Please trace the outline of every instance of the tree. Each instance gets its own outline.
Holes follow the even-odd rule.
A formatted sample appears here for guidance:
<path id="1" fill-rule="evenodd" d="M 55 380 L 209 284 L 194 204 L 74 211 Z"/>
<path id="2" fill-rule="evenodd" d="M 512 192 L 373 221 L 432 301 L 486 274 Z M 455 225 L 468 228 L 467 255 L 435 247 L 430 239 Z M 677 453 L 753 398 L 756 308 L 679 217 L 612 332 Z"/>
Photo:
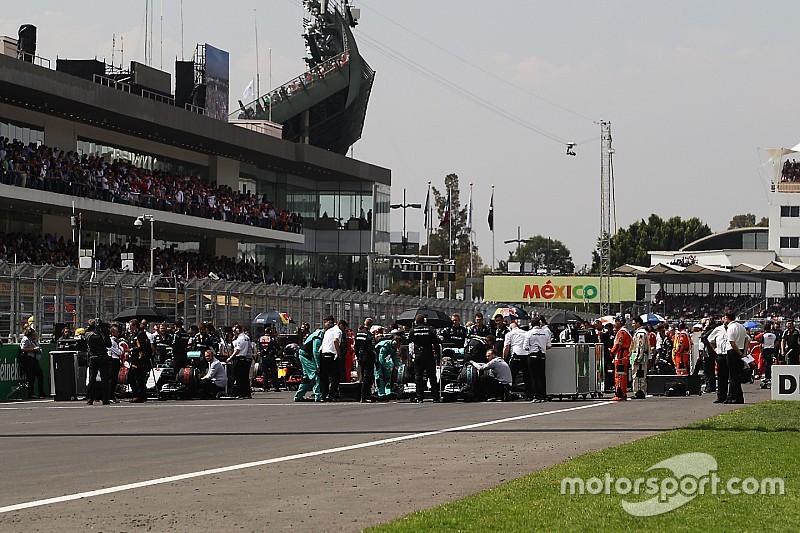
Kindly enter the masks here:
<path id="1" fill-rule="evenodd" d="M 730 222 L 728 228 L 729 230 L 738 228 L 757 227 L 769 227 L 769 219 L 766 217 L 762 217 L 760 222 L 756 225 L 756 215 L 749 213 L 747 214 L 743 214 L 735 215 Z"/>
<path id="2" fill-rule="evenodd" d="M 631 264 L 643 266 L 650 266 L 650 261 L 648 251 L 659 250 L 677 250 L 698 239 L 711 234 L 710 228 L 697 217 L 683 220 L 678 216 L 673 217 L 665 221 L 656 214 L 651 214 L 647 221 L 643 219 L 632 224 L 626 229 L 621 229 L 611 238 L 611 268 L 614 269 L 624 264 Z M 599 269 L 599 246 L 593 252 L 592 272 L 597 273 Z"/>
<path id="3" fill-rule="evenodd" d="M 573 273 L 575 269 L 570 250 L 559 240 L 539 235 L 530 238 L 516 250 L 509 253 L 509 261 L 515 261 L 533 265 L 534 272 L 537 272 L 541 267 L 549 271 L 558 270 L 564 273 Z"/>

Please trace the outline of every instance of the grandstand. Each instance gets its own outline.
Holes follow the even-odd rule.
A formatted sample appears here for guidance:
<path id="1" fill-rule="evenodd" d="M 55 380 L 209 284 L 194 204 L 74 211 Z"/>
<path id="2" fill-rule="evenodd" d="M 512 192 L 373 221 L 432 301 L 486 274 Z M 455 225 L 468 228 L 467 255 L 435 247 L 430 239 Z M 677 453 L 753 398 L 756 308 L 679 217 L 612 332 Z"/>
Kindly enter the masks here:
<path id="1" fill-rule="evenodd" d="M 343 156 L 344 150 L 310 142 L 308 134 L 281 140 L 282 124 L 260 119 L 260 126 L 227 119 L 227 53 L 208 45 L 199 45 L 193 62 L 176 62 L 174 88 L 169 74 L 135 62 L 124 72 L 94 60 L 58 60 L 53 70 L 50 61 L 35 55 L 35 41 L 3 37 L 5 54 L 0 54 L 0 138 L 0 203 L 0 227 L 5 245 L 3 258 L 14 262 L 5 239 L 57 243 L 59 249 L 52 255 L 34 252 L 24 260 L 78 266 L 79 246 L 94 257 L 92 265 L 119 270 L 122 250 L 134 253 L 134 269 L 146 272 L 150 267 L 147 251 L 156 249 L 153 271 L 176 282 L 211 272 L 222 279 L 269 282 L 275 280 L 333 288 L 380 291 L 388 285 L 388 274 L 368 259 L 376 254 L 388 254 L 391 171 Z M 364 98 L 357 109 L 339 113 L 340 126 L 350 132 L 350 145 L 358 138 L 366 109 Z M 153 242 L 149 242 L 149 228 L 137 231 L 133 221 L 144 215 L 152 217 Z M 318 131 L 336 135 L 337 117 L 330 113 Z M 352 39 L 348 45 L 349 70 L 357 50 Z"/>

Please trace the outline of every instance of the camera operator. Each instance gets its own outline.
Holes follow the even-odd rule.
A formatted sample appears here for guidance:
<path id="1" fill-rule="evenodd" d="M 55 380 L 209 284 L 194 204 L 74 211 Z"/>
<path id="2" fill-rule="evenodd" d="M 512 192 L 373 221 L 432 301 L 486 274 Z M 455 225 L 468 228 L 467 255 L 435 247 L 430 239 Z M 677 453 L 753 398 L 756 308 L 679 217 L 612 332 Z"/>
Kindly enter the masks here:
<path id="1" fill-rule="evenodd" d="M 225 367 L 216 357 L 213 349 L 209 348 L 204 353 L 205 360 L 208 364 L 208 368 L 206 374 L 200 379 L 199 386 L 200 394 L 202 398 L 216 398 L 218 394 L 225 392 L 228 380 Z"/>
<path id="2" fill-rule="evenodd" d="M 112 345 L 111 339 L 107 330 L 107 326 L 98 319 L 90 319 L 88 323 L 86 337 L 89 359 L 89 380 L 86 405 L 91 405 L 99 395 L 104 406 L 110 404 L 110 361 L 109 350 Z M 98 372 L 100 376 L 99 386 L 97 380 Z M 98 395 L 97 386 L 101 387 Z"/>

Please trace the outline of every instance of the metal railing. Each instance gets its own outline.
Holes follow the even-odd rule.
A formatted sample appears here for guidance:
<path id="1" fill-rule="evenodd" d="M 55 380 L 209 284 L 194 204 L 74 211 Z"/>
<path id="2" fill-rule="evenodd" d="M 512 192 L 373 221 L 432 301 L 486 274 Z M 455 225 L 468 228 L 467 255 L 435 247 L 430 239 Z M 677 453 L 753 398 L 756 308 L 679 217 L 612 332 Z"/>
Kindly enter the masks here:
<path id="1" fill-rule="evenodd" d="M 186 103 L 184 106 L 185 109 L 189 111 L 197 114 L 204 115 L 205 113 L 205 108 L 191 104 L 192 103 Z"/>
<path id="2" fill-rule="evenodd" d="M 131 92 L 131 88 L 130 84 L 120 82 L 108 77 L 95 74 L 93 76 L 93 82 L 114 89 L 129 93 Z"/>
<path id="3" fill-rule="evenodd" d="M 173 279 L 156 276 L 150 281 L 149 274 L 110 270 L 100 271 L 78 269 L 74 267 L 37 266 L 26 263 L 15 264 L 0 260 L 0 338 L 16 341 L 30 317 L 43 336 L 52 334 L 55 324 L 66 323 L 76 327 L 84 326 L 90 318 L 112 319 L 127 308 L 139 305 L 157 307 L 171 319 L 182 317 L 187 325 L 207 321 L 223 326 L 237 322 L 249 325 L 260 312 L 275 310 L 289 313 L 297 324 L 308 321 L 315 327 L 320 325 L 324 316 L 329 314 L 355 325 L 368 316 L 374 317 L 377 324 L 389 325 L 406 309 L 422 305 L 439 309 L 448 314 L 459 313 L 467 320 L 477 311 L 488 312 L 492 304 L 390 295 L 283 285 L 204 279 L 193 279 L 181 286 Z"/>
<path id="4" fill-rule="evenodd" d="M 142 97 L 150 99 L 159 102 L 174 106 L 175 102 L 174 98 L 150 91 L 146 89 L 142 89 Z"/>
<path id="5" fill-rule="evenodd" d="M 17 50 L 17 59 L 50 69 L 51 67 L 51 63 L 49 59 L 37 55 L 22 51 L 23 50 Z"/>

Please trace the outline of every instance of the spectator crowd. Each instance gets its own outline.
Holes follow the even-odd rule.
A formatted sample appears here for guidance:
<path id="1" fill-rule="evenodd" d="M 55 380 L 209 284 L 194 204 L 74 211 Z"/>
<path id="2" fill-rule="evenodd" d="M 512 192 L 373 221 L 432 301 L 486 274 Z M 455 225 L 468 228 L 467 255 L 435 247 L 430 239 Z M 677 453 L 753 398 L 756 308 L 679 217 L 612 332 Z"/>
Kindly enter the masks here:
<path id="1" fill-rule="evenodd" d="M 267 265 L 247 260 L 237 261 L 231 258 L 178 250 L 172 247 L 158 248 L 154 251 L 154 274 L 173 279 L 180 285 L 193 278 L 217 277 L 222 280 L 272 284 L 270 283 L 305 285 L 305 280 L 284 279 L 282 272 L 272 273 Z M 37 265 L 49 264 L 58 267 L 63 267 L 76 264 L 77 252 L 77 245 L 70 240 L 47 234 L 39 236 L 21 233 L 0 234 L 0 260 L 16 263 L 26 262 Z M 132 244 L 98 244 L 95 249 L 94 257 L 97 270 L 121 269 L 121 253 L 134 253 L 134 272 L 149 272 L 149 247 Z"/>
<path id="2" fill-rule="evenodd" d="M 211 183 L 198 176 L 181 176 L 162 171 L 139 168 L 124 160 L 105 161 L 103 157 L 55 150 L 44 145 L 27 144 L 0 136 L 0 181 L 4 184 L 169 212 L 287 232 L 302 233 L 303 221 L 301 214 L 278 209 L 265 195 L 236 191 L 228 186 Z"/>
<path id="3" fill-rule="evenodd" d="M 787 159 L 784 163 L 782 168 L 781 179 L 782 182 L 800 182 L 800 163 L 793 159 L 791 161 Z"/>

